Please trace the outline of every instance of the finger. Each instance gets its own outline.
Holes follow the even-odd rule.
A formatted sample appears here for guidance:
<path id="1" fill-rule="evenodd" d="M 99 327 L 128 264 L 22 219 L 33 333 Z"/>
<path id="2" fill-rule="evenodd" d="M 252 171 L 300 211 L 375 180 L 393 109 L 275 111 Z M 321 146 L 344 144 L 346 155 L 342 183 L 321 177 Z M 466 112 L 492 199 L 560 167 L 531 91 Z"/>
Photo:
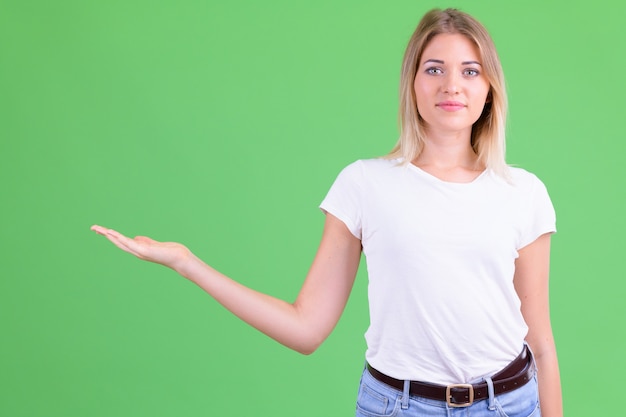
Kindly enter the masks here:
<path id="1" fill-rule="evenodd" d="M 136 256 L 141 257 L 145 251 L 146 247 L 145 243 L 130 238 L 114 230 L 109 229 L 107 232 L 106 237 L 113 243 L 121 249 L 127 252 L 131 253 Z"/>
<path id="2" fill-rule="evenodd" d="M 143 243 L 151 244 L 158 243 L 158 242 L 146 236 L 136 236 L 134 239 L 135 241 Z"/>
<path id="3" fill-rule="evenodd" d="M 139 255 L 136 251 L 129 247 L 123 242 L 115 238 L 107 236 L 108 240 L 120 249 L 128 253 L 132 254 L 136 256 L 140 256 Z"/>
<path id="4" fill-rule="evenodd" d="M 90 228 L 98 234 L 105 236 L 117 236 L 115 237 L 123 236 L 122 234 L 112 229 L 107 228 L 97 225 L 94 225 Z"/>
<path id="5" fill-rule="evenodd" d="M 98 225 L 94 225 L 90 228 L 97 233 L 104 236 L 118 248 L 141 259 L 148 259 L 147 254 L 150 246 L 158 242 L 150 238 L 143 236 L 138 236 L 132 239 L 113 229 L 106 228 Z"/>
<path id="6" fill-rule="evenodd" d="M 136 256 L 140 257 L 140 251 L 138 247 L 133 240 L 114 230 L 103 227 L 98 225 L 95 225 L 90 228 L 97 233 L 104 236 L 112 243 L 120 249 L 124 251 L 132 254 Z"/>
<path id="7" fill-rule="evenodd" d="M 94 225 L 89 229 L 101 235 L 106 235 L 106 231 L 109 230 L 99 225 Z"/>

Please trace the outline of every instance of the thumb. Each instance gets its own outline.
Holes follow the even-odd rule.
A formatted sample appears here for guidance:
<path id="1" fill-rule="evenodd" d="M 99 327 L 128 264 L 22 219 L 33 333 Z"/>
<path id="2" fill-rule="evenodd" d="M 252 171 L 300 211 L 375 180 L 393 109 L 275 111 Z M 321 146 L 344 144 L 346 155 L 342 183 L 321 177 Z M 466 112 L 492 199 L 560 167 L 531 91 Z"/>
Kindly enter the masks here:
<path id="1" fill-rule="evenodd" d="M 133 239 L 139 243 L 145 243 L 149 244 L 158 243 L 158 242 L 146 236 L 137 236 Z"/>

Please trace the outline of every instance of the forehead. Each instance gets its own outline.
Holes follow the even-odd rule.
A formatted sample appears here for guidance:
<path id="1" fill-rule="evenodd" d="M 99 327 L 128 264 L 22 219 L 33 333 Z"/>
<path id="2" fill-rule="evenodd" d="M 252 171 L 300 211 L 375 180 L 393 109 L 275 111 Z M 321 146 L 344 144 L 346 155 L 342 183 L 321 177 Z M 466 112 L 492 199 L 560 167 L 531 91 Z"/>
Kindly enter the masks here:
<path id="1" fill-rule="evenodd" d="M 458 33 L 443 33 L 435 36 L 428 42 L 423 51 L 420 61 L 422 63 L 427 60 L 432 59 L 455 62 L 453 61 L 481 61 L 481 57 L 480 52 L 476 44 L 466 36 Z"/>

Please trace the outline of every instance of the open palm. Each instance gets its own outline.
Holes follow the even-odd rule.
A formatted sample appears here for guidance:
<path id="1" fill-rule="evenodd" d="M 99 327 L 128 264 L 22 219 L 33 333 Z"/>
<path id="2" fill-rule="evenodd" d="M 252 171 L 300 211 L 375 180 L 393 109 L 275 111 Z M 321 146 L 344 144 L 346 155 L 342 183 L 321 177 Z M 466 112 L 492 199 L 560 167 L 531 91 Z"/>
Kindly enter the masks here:
<path id="1" fill-rule="evenodd" d="M 95 225 L 90 228 L 97 233 L 104 236 L 115 245 L 119 248 L 141 259 L 163 265 L 174 269 L 191 254 L 188 248 L 179 243 L 173 242 L 160 242 L 144 236 L 139 236 L 130 238 L 114 230 Z"/>

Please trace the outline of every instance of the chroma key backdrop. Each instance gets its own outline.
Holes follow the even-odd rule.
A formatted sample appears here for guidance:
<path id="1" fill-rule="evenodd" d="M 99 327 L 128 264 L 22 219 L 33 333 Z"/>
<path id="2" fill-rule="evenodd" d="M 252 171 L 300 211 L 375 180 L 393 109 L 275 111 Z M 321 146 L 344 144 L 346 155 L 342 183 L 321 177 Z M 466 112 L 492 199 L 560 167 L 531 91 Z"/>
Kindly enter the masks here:
<path id="1" fill-rule="evenodd" d="M 560 358 L 566 416 L 573 417 L 603 416 L 614 411 L 626 369 L 624 256 L 626 229 L 624 192 L 626 144 L 624 129 L 625 5 L 606 1 L 438 1 L 276 0 L 272 1 L 128 0 L 86 1 L 0 0 L 0 417 L 39 417 L 352 416 L 364 357 L 364 332 L 368 326 L 366 268 L 361 268 L 346 311 L 329 339 L 311 357 L 294 353 L 236 319 L 194 285 L 163 267 L 138 261 L 88 230 L 94 222 L 130 234 L 183 242 L 208 263 L 242 283 L 287 300 L 294 300 L 318 246 L 324 217 L 318 206 L 339 171 L 352 161 L 386 154 L 397 140 L 397 93 L 402 53 L 420 17 L 432 7 L 457 7 L 481 19 L 494 37 L 504 66 L 510 101 L 507 158 L 510 163 L 534 172 L 546 183 L 557 211 L 557 232 L 552 241 L 551 292 L 553 325 Z"/>

